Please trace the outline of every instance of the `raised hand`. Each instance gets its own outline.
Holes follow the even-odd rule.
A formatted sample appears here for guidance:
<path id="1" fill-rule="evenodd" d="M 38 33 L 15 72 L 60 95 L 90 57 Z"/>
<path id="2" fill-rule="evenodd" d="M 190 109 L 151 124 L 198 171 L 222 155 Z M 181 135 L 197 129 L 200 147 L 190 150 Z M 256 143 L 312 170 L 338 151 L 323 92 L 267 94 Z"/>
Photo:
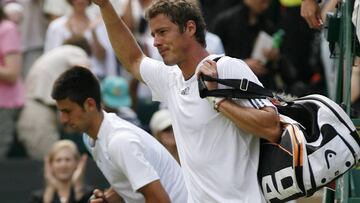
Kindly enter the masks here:
<path id="1" fill-rule="evenodd" d="M 59 182 L 55 177 L 53 174 L 50 164 L 50 160 L 48 156 L 46 156 L 44 160 L 44 178 L 46 182 L 46 187 L 51 187 L 55 189 L 56 188 L 59 186 Z"/>
<path id="2" fill-rule="evenodd" d="M 215 61 L 210 60 L 206 60 L 206 62 L 205 60 L 201 66 L 200 66 L 198 74 L 197 72 L 198 77 L 202 74 L 215 78 L 218 78 L 217 66 Z M 210 82 L 206 81 L 205 84 L 208 90 L 213 90 L 218 88 L 218 83 L 216 82 Z"/>
<path id="3" fill-rule="evenodd" d="M 319 29 L 320 29 L 323 23 L 321 19 L 321 11 L 319 6 L 316 0 L 303 0 L 301 4 L 301 16 L 305 19 L 308 24 L 310 28 Z"/>

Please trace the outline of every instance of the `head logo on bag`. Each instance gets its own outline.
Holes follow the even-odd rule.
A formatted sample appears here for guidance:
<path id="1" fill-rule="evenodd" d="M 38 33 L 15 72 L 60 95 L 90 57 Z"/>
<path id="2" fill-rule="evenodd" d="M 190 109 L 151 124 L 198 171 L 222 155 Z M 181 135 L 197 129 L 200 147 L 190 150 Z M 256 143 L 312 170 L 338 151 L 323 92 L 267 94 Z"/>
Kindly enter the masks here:
<path id="1" fill-rule="evenodd" d="M 339 177 L 358 163 L 360 158 L 360 140 L 355 127 L 351 120 L 341 107 L 327 97 L 320 95 L 309 95 L 304 97 L 298 98 L 290 102 L 285 102 L 285 105 L 277 105 L 283 127 L 283 131 L 281 139 L 278 143 L 271 143 L 261 139 L 258 175 L 258 180 L 266 200 L 270 202 L 284 202 L 305 196 L 310 196 L 315 192 L 332 181 Z M 274 98 L 272 91 L 266 89 L 252 82 L 245 79 L 222 79 L 212 78 L 208 76 L 201 76 L 199 80 L 199 89 L 200 97 L 212 96 L 247 99 L 258 98 Z M 226 89 L 208 90 L 205 85 L 204 80 L 209 81 L 215 81 L 232 88 Z M 241 87 L 245 80 L 247 84 L 245 90 Z"/>

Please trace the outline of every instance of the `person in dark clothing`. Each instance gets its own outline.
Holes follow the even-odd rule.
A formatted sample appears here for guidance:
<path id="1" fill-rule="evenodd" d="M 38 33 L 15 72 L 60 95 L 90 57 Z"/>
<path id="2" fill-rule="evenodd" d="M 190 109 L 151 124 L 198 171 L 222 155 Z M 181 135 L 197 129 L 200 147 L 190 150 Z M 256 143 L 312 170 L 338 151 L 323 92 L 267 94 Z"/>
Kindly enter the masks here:
<path id="1" fill-rule="evenodd" d="M 258 59 L 252 58 L 252 54 L 255 43 L 259 35 L 259 33 L 263 31 L 269 35 L 273 35 L 276 31 L 276 26 L 266 17 L 266 12 L 270 5 L 270 0 L 244 0 L 243 3 L 235 7 L 229 9 L 219 14 L 216 18 L 213 25 L 213 32 L 219 36 L 223 43 L 226 55 L 243 59 L 250 67 L 259 78 L 262 83 L 268 88 L 273 89 L 283 89 L 280 84 L 276 84 L 275 75 L 284 71 L 277 71 L 278 67 L 287 66 L 286 76 L 290 76 L 294 75 L 293 71 L 288 72 L 289 69 L 293 70 L 288 62 L 280 56 L 278 47 L 274 46 L 274 47 L 263 51 L 267 61 L 266 63 L 259 61 Z M 284 82 L 289 83 L 293 80 L 286 77 Z M 282 64 L 286 62 L 286 66 Z"/>
<path id="2" fill-rule="evenodd" d="M 223 11 L 239 4 L 243 1 L 241 0 L 198 0 L 200 3 L 202 10 L 203 16 L 204 14 L 204 19 L 207 25 L 211 25 L 215 19 L 216 15 L 217 14 Z"/>

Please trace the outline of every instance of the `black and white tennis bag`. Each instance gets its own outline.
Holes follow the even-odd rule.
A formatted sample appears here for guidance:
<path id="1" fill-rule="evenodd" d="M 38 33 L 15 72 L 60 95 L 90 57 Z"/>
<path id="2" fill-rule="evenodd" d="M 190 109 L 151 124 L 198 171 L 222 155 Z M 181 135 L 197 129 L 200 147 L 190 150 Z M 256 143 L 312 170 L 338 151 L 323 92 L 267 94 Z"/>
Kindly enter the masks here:
<path id="1" fill-rule="evenodd" d="M 310 196 L 315 192 L 332 181 L 339 177 L 358 163 L 360 158 L 360 139 L 355 127 L 351 120 L 341 107 L 329 98 L 319 95 L 310 95 L 287 102 L 276 103 L 280 116 L 283 131 L 280 142 L 272 143 L 261 139 L 258 173 L 259 184 L 261 188 L 265 198 L 269 202 L 284 202 L 306 196 Z M 248 99 L 255 98 L 276 98 L 271 91 L 245 79 L 218 79 L 202 75 L 198 81 L 199 87 L 199 93 L 201 98 L 209 96 Z M 208 90 L 205 85 L 205 81 L 214 81 L 233 88 L 227 89 Z"/>
<path id="2" fill-rule="evenodd" d="M 281 121 L 283 125 L 283 131 L 280 143 L 271 143 L 266 141 L 262 141 L 260 149 L 260 156 L 258 174 L 258 179 L 264 195 L 269 202 L 283 202 L 305 196 L 310 196 L 319 189 L 339 177 L 358 163 L 360 156 L 360 140 L 355 127 L 350 119 L 340 106 L 331 100 L 324 96 L 318 95 L 311 95 L 302 97 L 288 103 L 284 106 L 277 106 L 281 117 Z"/>

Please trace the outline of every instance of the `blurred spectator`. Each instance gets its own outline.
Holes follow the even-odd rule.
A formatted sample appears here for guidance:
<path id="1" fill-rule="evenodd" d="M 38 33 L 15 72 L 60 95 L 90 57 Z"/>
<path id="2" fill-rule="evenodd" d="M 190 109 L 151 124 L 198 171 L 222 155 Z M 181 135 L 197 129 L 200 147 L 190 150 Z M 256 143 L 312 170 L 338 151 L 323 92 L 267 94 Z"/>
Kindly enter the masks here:
<path id="1" fill-rule="evenodd" d="M 310 28 L 319 29 L 320 29 L 323 24 L 323 22 L 321 18 L 321 11 L 320 7 L 318 3 L 320 1 L 316 0 L 302 0 L 301 3 L 301 15 L 306 21 Z"/>
<path id="2" fill-rule="evenodd" d="M 67 0 L 29 0 L 31 1 L 43 1 L 43 11 L 49 21 L 50 22 L 62 16 L 71 14 L 72 10 L 71 6 L 68 4 Z M 126 1 L 128 0 L 110 0 L 115 7 L 116 12 L 119 14 L 123 13 L 125 9 Z M 92 4 L 86 10 L 87 15 L 88 15 L 92 18 L 96 17 L 100 15 L 100 11 L 96 6 Z"/>
<path id="3" fill-rule="evenodd" d="M 44 44 L 47 24 L 43 11 L 43 0 L 17 0 L 24 8 L 22 21 L 20 25 L 22 38 L 23 54 L 23 67 L 22 76 L 25 78 L 30 68 L 38 57 L 42 56 Z"/>
<path id="4" fill-rule="evenodd" d="M 202 11 L 204 18 L 204 19 L 207 25 L 212 25 L 214 21 L 217 14 L 223 11 L 236 6 L 244 0 L 196 0 L 201 2 Z M 209 30 L 212 31 L 214 30 Z"/>
<path id="5" fill-rule="evenodd" d="M 117 114 L 121 118 L 130 122 L 135 125 L 140 127 L 141 124 L 135 112 L 130 108 L 132 103 L 129 93 L 128 83 L 127 80 L 119 76 L 108 76 L 101 82 L 101 86 L 102 100 L 104 107 L 104 111 Z"/>
<path id="6" fill-rule="evenodd" d="M 24 7 L 20 4 L 16 2 L 10 2 L 5 4 L 4 9 L 5 14 L 9 20 L 13 21 L 16 24 L 20 24 L 23 18 Z"/>
<path id="7" fill-rule="evenodd" d="M 284 55 L 289 59 L 296 69 L 297 77 L 293 80 L 297 81 L 289 92 L 297 96 L 301 96 L 312 93 L 317 93 L 324 94 L 324 89 L 323 64 L 320 57 L 320 39 L 318 30 L 313 30 L 309 28 L 305 20 L 300 16 L 301 5 L 302 1 L 298 0 L 282 0 L 280 2 L 282 6 L 279 22 L 281 27 L 285 32 L 283 44 L 281 48 Z"/>
<path id="8" fill-rule="evenodd" d="M 84 177 L 87 159 L 87 155 L 80 156 L 75 144 L 69 140 L 62 140 L 53 144 L 50 151 L 44 161 L 44 171 L 45 187 L 41 190 L 35 191 L 31 198 L 31 203 L 87 203 L 92 193 L 92 189 L 84 184 Z"/>
<path id="9" fill-rule="evenodd" d="M 61 45 L 64 41 L 66 39 L 74 35 L 84 36 L 88 41 L 92 49 L 91 64 L 91 70 L 100 80 L 109 75 L 116 75 L 116 62 L 114 53 L 106 33 L 106 30 L 101 18 L 97 17 L 93 18 L 86 14 L 86 8 L 91 5 L 91 0 L 68 0 L 67 2 L 70 4 L 73 10 L 69 15 L 63 16 L 51 22 L 46 33 L 45 48 L 45 52 Z"/>
<path id="10" fill-rule="evenodd" d="M 21 64 L 22 60 L 21 53 L 21 39 L 20 32 L 16 24 L 9 20 L 5 19 L 5 13 L 4 15 L 2 4 L 0 4 L 0 157 L 4 158 L 9 149 L 15 132 L 15 124 L 18 113 L 24 102 L 24 95 L 23 84 L 21 78 L 21 71 L 22 67 Z"/>
<path id="11" fill-rule="evenodd" d="M 162 109 L 154 113 L 150 121 L 150 128 L 153 135 L 170 153 L 176 160 L 180 165 L 180 163 L 176 143 L 172 127 L 171 117 L 170 116 L 170 112 L 166 109 Z"/>
<path id="12" fill-rule="evenodd" d="M 26 80 L 26 104 L 20 115 L 17 127 L 19 141 L 23 143 L 30 158 L 41 160 L 48 152 L 52 144 L 56 142 L 60 138 L 59 133 L 57 116 L 55 102 L 51 97 L 51 87 L 55 80 L 62 72 L 75 66 L 82 66 L 89 67 L 89 61 L 88 54 L 90 54 L 90 47 L 85 38 L 81 37 L 73 37 L 65 41 L 66 45 L 58 47 L 42 55 L 34 64 L 31 68 Z"/>
<path id="13" fill-rule="evenodd" d="M 214 22 L 213 29 L 214 33 L 219 35 L 224 45 L 226 55 L 238 58 L 243 59 L 257 76 L 265 87 L 276 90 L 284 88 L 284 85 L 291 85 L 295 76 L 288 61 L 286 58 L 281 56 L 278 45 L 273 44 L 270 48 L 263 50 L 264 61 L 253 57 L 254 45 L 262 32 L 266 33 L 270 37 L 275 34 L 276 29 L 273 23 L 266 17 L 266 12 L 270 4 L 270 0 L 244 0 L 242 4 L 224 11 L 217 16 Z M 281 82 L 275 78 L 281 79 Z"/>
<path id="14" fill-rule="evenodd" d="M 43 9 L 46 16 L 50 22 L 58 18 L 71 12 L 71 7 L 67 4 L 66 0 L 43 0 L 44 2 Z"/>

